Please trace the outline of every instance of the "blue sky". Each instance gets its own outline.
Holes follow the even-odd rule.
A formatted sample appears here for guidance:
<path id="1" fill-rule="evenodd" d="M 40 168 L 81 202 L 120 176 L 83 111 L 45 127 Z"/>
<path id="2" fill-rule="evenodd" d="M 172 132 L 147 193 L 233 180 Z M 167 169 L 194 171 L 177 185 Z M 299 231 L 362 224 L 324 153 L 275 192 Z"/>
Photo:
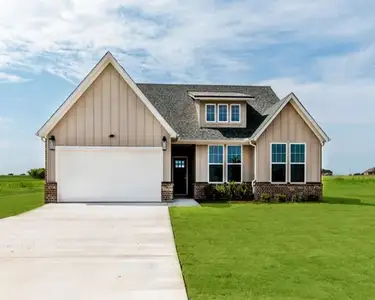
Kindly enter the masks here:
<path id="1" fill-rule="evenodd" d="M 223 0 L 190 1 L 170 0 L 60 0 L 50 1 L 44 0 L 10 1 L 0 0 L 0 123 L 0 173 L 21 173 L 32 167 L 42 167 L 44 159 L 42 143 L 34 134 L 108 49 L 113 53 L 135 81 L 142 82 L 257 84 L 271 85 L 280 98 L 293 91 L 333 140 L 324 148 L 324 167 L 339 173 L 359 172 L 375 165 L 375 1 L 327 0 L 304 1 L 292 0 L 247 1 Z"/>

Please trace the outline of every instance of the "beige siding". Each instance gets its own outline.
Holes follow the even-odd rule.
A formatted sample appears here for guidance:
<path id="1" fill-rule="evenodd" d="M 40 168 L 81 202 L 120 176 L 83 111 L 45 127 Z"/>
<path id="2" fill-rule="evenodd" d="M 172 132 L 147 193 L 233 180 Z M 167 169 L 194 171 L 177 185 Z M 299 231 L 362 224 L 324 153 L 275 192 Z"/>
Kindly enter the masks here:
<path id="1" fill-rule="evenodd" d="M 206 145 L 196 145 L 196 182 L 208 182 L 208 146 Z"/>
<path id="2" fill-rule="evenodd" d="M 245 145 L 247 146 L 243 146 L 243 181 L 246 182 L 251 182 L 253 179 L 254 181 L 254 148 L 253 146 L 249 146 Z"/>
<path id="3" fill-rule="evenodd" d="M 306 182 L 320 182 L 321 158 L 322 149 L 320 141 L 304 121 L 292 105 L 293 104 L 288 104 L 280 113 L 260 137 L 257 142 L 257 182 L 270 182 L 270 144 L 273 142 L 291 143 L 296 142 L 306 143 Z M 287 178 L 289 178 L 289 165 L 287 171 Z M 288 145 L 288 157 L 289 155 L 289 143 Z"/>
<path id="4" fill-rule="evenodd" d="M 159 122 L 145 106 L 125 81 L 121 78 L 119 74 L 112 65 L 108 65 L 100 75 L 60 121 L 50 133 L 49 136 L 54 135 L 56 139 L 56 146 L 128 146 L 151 147 L 160 147 L 163 135 L 168 138 L 168 150 L 163 153 L 164 159 L 164 164 L 163 181 L 171 181 L 170 171 L 171 167 L 171 141 L 169 135 Z M 48 156 L 48 176 L 47 180 L 51 182 L 55 181 L 55 151 L 49 151 Z M 115 138 L 109 138 L 109 134 L 114 134 Z"/>
<path id="5" fill-rule="evenodd" d="M 201 127 L 238 127 L 242 128 L 246 127 L 246 107 L 247 103 L 245 102 L 234 102 L 212 101 L 199 101 L 200 104 L 199 117 Z M 206 123 L 206 118 L 205 105 L 208 104 L 228 104 L 228 109 L 229 113 L 228 118 L 230 118 L 230 104 L 240 104 L 241 106 L 241 122 L 239 123 L 210 123 Z M 216 109 L 216 120 L 218 117 L 218 106 Z"/>
<path id="6" fill-rule="evenodd" d="M 208 182 L 208 145 L 196 145 L 196 182 Z M 243 148 L 243 176 L 242 181 L 251 182 L 254 178 L 254 151 L 252 146 L 244 145 Z M 226 161 L 227 145 L 223 145 L 225 146 L 224 155 L 224 178 L 226 178 L 227 169 L 226 166 Z"/>

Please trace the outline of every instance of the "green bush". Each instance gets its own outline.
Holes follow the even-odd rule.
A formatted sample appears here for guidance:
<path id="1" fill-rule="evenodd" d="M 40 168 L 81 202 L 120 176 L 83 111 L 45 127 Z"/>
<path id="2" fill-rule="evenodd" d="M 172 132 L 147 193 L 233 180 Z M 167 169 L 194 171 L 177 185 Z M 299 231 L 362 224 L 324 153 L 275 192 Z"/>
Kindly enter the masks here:
<path id="1" fill-rule="evenodd" d="M 260 201 L 263 203 L 269 203 L 271 200 L 271 195 L 267 193 L 263 193 L 262 195 L 261 193 Z"/>
<path id="2" fill-rule="evenodd" d="M 284 203 L 288 201 L 288 199 L 287 195 L 283 194 L 278 194 L 274 195 L 274 199 L 273 197 L 274 202 L 280 203 Z"/>
<path id="3" fill-rule="evenodd" d="M 214 199 L 214 195 L 215 187 L 211 184 L 209 184 L 204 187 L 204 191 L 205 199 L 208 200 L 212 200 Z"/>
<path id="4" fill-rule="evenodd" d="M 8 176 L 14 176 L 14 174 L 13 173 L 9 173 Z"/>
<path id="5" fill-rule="evenodd" d="M 243 183 L 239 186 L 240 198 L 241 200 L 245 200 L 250 201 L 254 200 L 254 195 L 252 191 L 252 187 L 245 183 Z"/>
<path id="6" fill-rule="evenodd" d="M 30 169 L 27 173 L 32 177 L 36 179 L 44 179 L 45 177 L 45 169 L 43 168 L 33 168 L 35 169 Z"/>

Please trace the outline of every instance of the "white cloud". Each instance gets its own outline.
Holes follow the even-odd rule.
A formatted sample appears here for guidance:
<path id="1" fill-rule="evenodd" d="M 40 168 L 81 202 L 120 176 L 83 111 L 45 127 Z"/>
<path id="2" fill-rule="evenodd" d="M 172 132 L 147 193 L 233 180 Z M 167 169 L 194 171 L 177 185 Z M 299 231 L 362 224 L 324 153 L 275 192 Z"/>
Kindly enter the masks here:
<path id="1" fill-rule="evenodd" d="M 16 83 L 25 82 L 29 80 L 29 79 L 24 78 L 17 75 L 5 73 L 4 72 L 0 72 L 0 83 Z"/>
<path id="2" fill-rule="evenodd" d="M 50 1 L 44 0 L 12 1 L 0 0 L 0 63 L 0 69 L 6 67 L 36 72 L 47 71 L 72 80 L 81 79 L 88 70 L 107 49 L 114 50 L 127 69 L 139 76 L 141 70 L 158 74 L 168 74 L 177 80 L 191 80 L 209 81 L 211 74 L 204 67 L 208 65 L 217 65 L 225 71 L 226 66 L 225 62 L 231 60 L 230 66 L 244 66 L 251 67 L 251 62 L 234 58 L 233 53 L 240 50 L 247 52 L 269 45 L 276 47 L 285 41 L 285 36 L 294 40 L 315 43 L 335 39 L 363 41 L 367 39 L 375 25 L 375 20 L 370 12 L 374 6 L 373 1 L 362 1 L 363 5 L 347 0 L 288 1 L 272 0 L 263 2 L 242 0 L 229 2 L 209 0 L 205 1 L 159 0 L 155 1 L 137 0 L 76 0 L 66 1 L 62 0 Z"/>

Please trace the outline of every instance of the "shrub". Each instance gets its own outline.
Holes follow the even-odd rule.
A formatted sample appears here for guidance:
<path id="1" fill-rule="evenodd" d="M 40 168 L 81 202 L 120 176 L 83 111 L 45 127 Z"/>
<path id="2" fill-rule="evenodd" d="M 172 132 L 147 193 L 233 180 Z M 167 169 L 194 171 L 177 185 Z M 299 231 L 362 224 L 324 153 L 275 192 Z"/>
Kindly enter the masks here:
<path id="1" fill-rule="evenodd" d="M 303 197 L 297 194 L 293 195 L 290 199 L 290 201 L 294 203 L 298 203 L 303 202 Z"/>
<path id="2" fill-rule="evenodd" d="M 19 175 L 21 176 L 25 176 L 27 174 L 23 173 L 21 174 Z"/>
<path id="3" fill-rule="evenodd" d="M 283 203 L 287 202 L 288 198 L 287 195 L 283 194 L 276 194 L 273 199 L 275 202 L 279 203 Z"/>
<path id="4" fill-rule="evenodd" d="M 240 199 L 242 200 L 246 200 L 250 201 L 254 200 L 254 195 L 252 191 L 252 189 L 248 184 L 242 183 L 239 187 Z"/>
<path id="5" fill-rule="evenodd" d="M 14 176 L 14 174 L 13 173 L 9 173 L 8 176 Z"/>
<path id="6" fill-rule="evenodd" d="M 216 184 L 214 195 L 215 193 L 215 199 L 218 200 L 223 199 L 227 199 L 228 201 L 229 197 L 230 199 L 228 189 L 226 185 L 227 184 L 218 184 L 217 186 Z"/>
<path id="7" fill-rule="evenodd" d="M 34 169 L 30 169 L 27 173 L 32 177 L 36 179 L 44 179 L 45 177 L 45 169 L 43 168 L 36 168 Z"/>
<path id="8" fill-rule="evenodd" d="M 209 184 L 204 187 L 204 191 L 205 199 L 209 200 L 213 200 L 214 198 L 214 193 L 215 189 L 213 185 L 211 184 Z"/>
<path id="9" fill-rule="evenodd" d="M 263 193 L 262 195 L 261 193 L 260 201 L 264 203 L 269 203 L 271 199 L 271 195 L 267 193 Z"/>

